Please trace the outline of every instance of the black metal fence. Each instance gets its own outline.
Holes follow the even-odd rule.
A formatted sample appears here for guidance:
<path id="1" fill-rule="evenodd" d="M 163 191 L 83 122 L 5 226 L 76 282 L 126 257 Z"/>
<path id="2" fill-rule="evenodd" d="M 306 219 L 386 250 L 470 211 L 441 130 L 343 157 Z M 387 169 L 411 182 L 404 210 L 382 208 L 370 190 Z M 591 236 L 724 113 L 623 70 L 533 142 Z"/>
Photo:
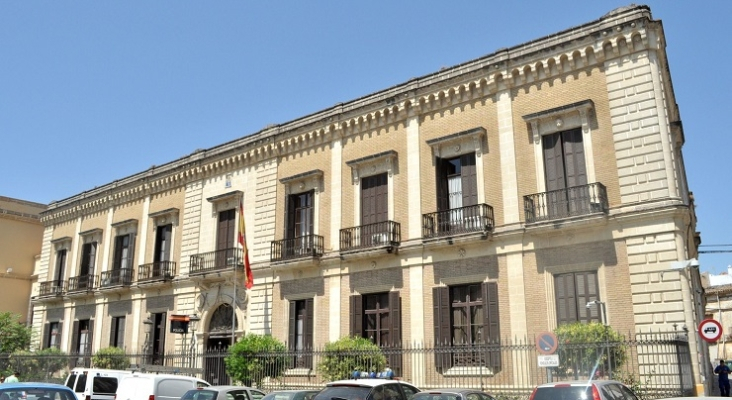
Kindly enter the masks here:
<path id="1" fill-rule="evenodd" d="M 388 368 L 393 371 L 395 378 L 409 382 L 422 389 L 441 387 L 470 387 L 479 388 L 498 397 L 527 398 L 536 385 L 548 382 L 582 379 L 616 379 L 628 383 L 646 399 L 692 395 L 695 385 L 687 336 L 682 333 L 632 334 L 621 341 L 586 343 L 559 343 L 553 355 L 539 354 L 535 338 L 504 340 L 498 343 L 464 346 L 428 346 L 416 344 L 396 347 L 383 347 L 379 356 L 375 357 L 373 350 L 342 350 L 336 351 L 321 349 L 285 351 L 273 353 L 259 353 L 245 358 L 254 365 L 244 383 L 267 391 L 300 388 L 320 388 L 329 380 L 350 377 L 354 369 L 364 373 L 381 372 Z M 132 354 L 102 357 L 90 355 L 43 356 L 30 353 L 19 355 L 0 355 L 0 371 L 19 370 L 24 381 L 61 382 L 72 367 L 102 367 L 197 376 L 213 384 L 234 384 L 227 374 L 224 360 L 229 355 L 226 350 L 215 349 L 197 353 L 189 349 L 157 356 L 154 360 L 148 355 Z"/>

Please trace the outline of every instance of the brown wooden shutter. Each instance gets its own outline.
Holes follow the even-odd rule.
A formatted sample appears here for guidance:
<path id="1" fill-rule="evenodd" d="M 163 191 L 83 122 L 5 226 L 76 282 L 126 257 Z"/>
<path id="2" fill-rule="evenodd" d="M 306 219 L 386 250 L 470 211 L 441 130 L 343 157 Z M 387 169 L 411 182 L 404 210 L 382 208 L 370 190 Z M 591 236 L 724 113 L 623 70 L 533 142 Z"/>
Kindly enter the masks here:
<path id="1" fill-rule="evenodd" d="M 314 299 L 310 298 L 305 300 L 305 312 L 306 312 L 304 324 L 304 343 L 303 343 L 305 351 L 304 361 L 304 365 L 312 368 L 312 354 L 314 342 Z"/>
<path id="2" fill-rule="evenodd" d="M 72 336 L 71 345 L 72 345 L 71 349 L 73 353 L 79 353 L 79 322 L 80 321 L 76 320 L 73 322 L 72 331 Z"/>
<path id="3" fill-rule="evenodd" d="M 377 222 L 376 219 L 376 176 L 370 176 L 362 179 L 361 182 L 361 225 L 366 225 Z M 365 232 L 366 235 L 372 232 Z"/>
<path id="4" fill-rule="evenodd" d="M 125 273 L 125 277 L 124 282 L 130 283 L 132 279 L 132 271 L 134 271 L 135 263 L 135 258 L 136 238 L 136 234 L 132 233 L 129 236 L 129 248 L 128 252 L 129 256 L 128 266 L 129 270 Z"/>
<path id="5" fill-rule="evenodd" d="M 289 195 L 287 199 L 287 206 L 286 215 L 287 215 L 285 231 L 285 239 L 291 239 L 295 237 L 295 226 L 296 204 L 295 200 L 297 195 Z"/>
<path id="6" fill-rule="evenodd" d="M 564 167 L 566 176 L 567 187 L 573 187 L 587 184 L 587 177 L 581 128 L 577 128 L 569 131 L 562 132 L 562 144 L 565 163 Z"/>
<path id="7" fill-rule="evenodd" d="M 350 336 L 355 337 L 363 337 L 363 303 L 362 296 L 358 295 L 351 295 L 350 298 Z"/>
<path id="8" fill-rule="evenodd" d="M 450 365 L 451 327 L 450 314 L 449 287 L 433 287 L 433 310 L 435 350 L 435 364 L 438 371 L 448 369 Z"/>
<path id="9" fill-rule="evenodd" d="M 402 346 L 401 329 L 401 302 L 400 293 L 397 291 L 389 292 L 389 316 L 390 330 L 389 335 L 391 343 L 387 344 L 389 348 L 388 353 L 389 366 L 393 371 L 396 376 L 402 376 L 402 356 L 400 350 Z"/>
<path id="10" fill-rule="evenodd" d="M 376 218 L 375 222 L 384 222 L 388 220 L 388 178 L 386 172 L 377 176 L 376 196 L 375 203 L 376 214 Z"/>
<path id="11" fill-rule="evenodd" d="M 557 323 L 562 324 L 576 322 L 577 320 L 577 301 L 575 295 L 575 284 L 573 274 L 562 274 L 560 275 L 556 275 L 554 279 L 555 298 L 557 313 Z"/>
<path id="12" fill-rule="evenodd" d="M 585 322 L 600 321 L 599 316 L 599 306 L 589 308 L 585 307 L 587 303 L 599 299 L 598 292 L 597 277 L 597 273 L 593 271 L 574 273 L 574 279 L 576 295 L 577 320 Z"/>
<path id="13" fill-rule="evenodd" d="M 113 262 L 113 269 L 117 269 L 121 268 L 122 248 L 123 244 L 124 236 L 116 236 L 115 239 L 114 251 Z"/>
<path id="14" fill-rule="evenodd" d="M 461 165 L 461 182 L 463 199 L 462 204 L 464 207 L 469 206 L 473 206 L 478 204 L 478 198 L 476 164 L 475 153 L 462 155 L 460 159 Z"/>
<path id="15" fill-rule="evenodd" d="M 447 170 L 446 165 L 447 161 L 441 158 L 437 157 L 435 159 L 436 180 L 437 206 L 438 211 L 450 210 L 449 199 L 449 191 L 447 179 Z"/>
<path id="16" fill-rule="evenodd" d="M 500 342 L 500 320 L 499 313 L 498 286 L 496 282 L 484 282 L 482 285 L 483 309 L 484 313 L 484 341 L 488 345 L 488 362 L 491 367 L 500 367 L 501 363 Z"/>
<path id="17" fill-rule="evenodd" d="M 57 336 L 57 338 L 55 347 L 57 348 L 61 348 L 61 344 L 63 328 L 63 322 L 58 321 Z"/>
<path id="18" fill-rule="evenodd" d="M 289 316 L 288 320 L 289 324 L 288 331 L 288 348 L 293 352 L 296 348 L 296 335 L 297 301 L 289 301 Z"/>
<path id="19" fill-rule="evenodd" d="M 171 261 L 170 254 L 172 235 L 172 224 L 167 224 L 163 228 L 164 245 L 162 251 L 162 256 L 164 258 L 160 261 Z"/>
<path id="20" fill-rule="evenodd" d="M 109 345 L 111 347 L 116 347 L 117 345 L 116 341 L 117 335 L 117 323 L 118 317 L 112 317 L 111 320 L 110 332 Z"/>
<path id="21" fill-rule="evenodd" d="M 42 348 L 47 348 L 51 347 L 50 344 L 51 333 L 50 328 L 50 323 L 46 323 L 44 324 L 43 333 L 43 337 Z"/>

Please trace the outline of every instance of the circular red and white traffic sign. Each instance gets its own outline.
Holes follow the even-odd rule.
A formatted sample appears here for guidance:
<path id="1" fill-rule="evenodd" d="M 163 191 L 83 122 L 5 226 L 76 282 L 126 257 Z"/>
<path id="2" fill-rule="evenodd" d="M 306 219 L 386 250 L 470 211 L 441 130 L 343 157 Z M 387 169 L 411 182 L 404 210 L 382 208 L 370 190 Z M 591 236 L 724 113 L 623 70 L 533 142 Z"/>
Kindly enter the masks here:
<path id="1" fill-rule="evenodd" d="M 698 328 L 698 332 L 702 339 L 708 342 L 715 342 L 721 337 L 722 333 L 722 325 L 717 321 L 713 319 L 705 319 L 699 324 Z"/>

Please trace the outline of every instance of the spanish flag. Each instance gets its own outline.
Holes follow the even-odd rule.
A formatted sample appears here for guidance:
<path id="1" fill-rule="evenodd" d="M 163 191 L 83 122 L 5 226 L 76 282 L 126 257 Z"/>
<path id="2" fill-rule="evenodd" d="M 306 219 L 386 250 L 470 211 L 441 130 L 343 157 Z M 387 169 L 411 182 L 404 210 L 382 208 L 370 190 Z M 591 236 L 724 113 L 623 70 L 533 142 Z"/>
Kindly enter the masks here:
<path id="1" fill-rule="evenodd" d="M 247 289 L 251 289 L 253 285 L 253 276 L 249 261 L 247 244 L 246 243 L 245 226 L 245 222 L 243 206 L 243 195 L 240 200 L 239 209 L 239 216 L 238 239 L 239 244 L 242 246 L 243 250 L 244 265 L 245 269 L 244 284 Z"/>

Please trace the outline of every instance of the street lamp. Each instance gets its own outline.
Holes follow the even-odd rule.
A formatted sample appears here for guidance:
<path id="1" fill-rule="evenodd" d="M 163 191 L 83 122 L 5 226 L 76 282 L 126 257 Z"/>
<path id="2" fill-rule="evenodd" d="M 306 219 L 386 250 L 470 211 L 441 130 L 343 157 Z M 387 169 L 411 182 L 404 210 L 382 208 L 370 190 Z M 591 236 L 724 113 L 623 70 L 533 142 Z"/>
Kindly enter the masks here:
<path id="1" fill-rule="evenodd" d="M 143 364 L 151 362 L 148 358 L 150 351 L 150 335 L 152 331 L 153 321 L 148 317 L 143 321 L 145 336 L 145 341 L 143 349 L 143 354 L 144 360 Z"/>
<path id="2" fill-rule="evenodd" d="M 189 350 L 190 358 L 190 365 L 192 369 L 195 365 L 195 360 L 197 341 L 195 333 L 197 326 L 198 322 L 200 321 L 200 317 L 195 314 L 189 316 L 189 326 L 192 333 L 191 338 Z"/>

